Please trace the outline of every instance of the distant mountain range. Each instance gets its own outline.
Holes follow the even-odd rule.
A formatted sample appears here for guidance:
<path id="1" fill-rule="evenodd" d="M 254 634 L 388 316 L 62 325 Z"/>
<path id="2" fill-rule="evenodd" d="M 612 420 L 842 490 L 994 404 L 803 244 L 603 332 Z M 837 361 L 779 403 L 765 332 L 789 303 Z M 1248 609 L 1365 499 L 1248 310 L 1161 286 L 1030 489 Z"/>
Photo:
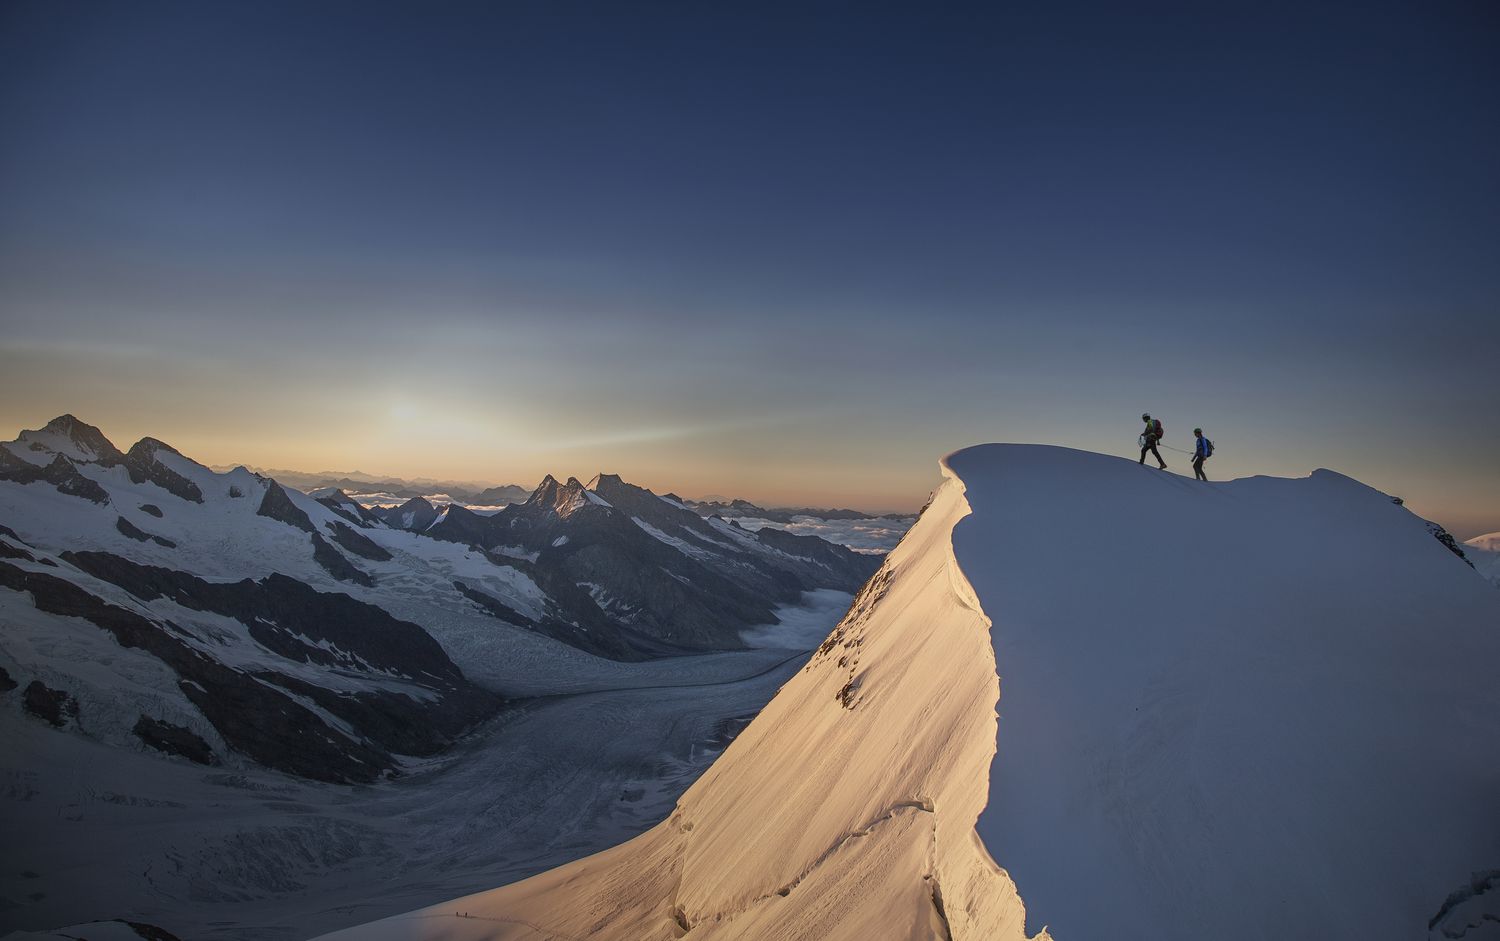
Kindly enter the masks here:
<path id="1" fill-rule="evenodd" d="M 334 490 L 366 498 L 363 502 L 388 504 L 418 498 L 432 504 L 458 503 L 467 507 L 497 507 L 526 501 L 536 489 L 516 484 L 492 485 L 483 483 L 423 478 L 410 479 L 366 474 L 358 471 L 344 472 L 325 471 L 315 472 L 249 467 L 251 471 L 307 492 Z M 916 514 L 889 513 L 879 514 L 844 508 L 788 507 L 764 507 L 747 500 L 716 497 L 694 500 L 667 493 L 669 497 L 704 517 L 753 518 L 788 524 L 800 516 L 826 520 L 913 520 Z M 234 466 L 214 465 L 211 469 L 221 472 L 233 470 Z"/>
<path id="2" fill-rule="evenodd" d="M 0 638 L 0 686 L 22 690 L 13 707 L 103 741 L 149 748 L 205 764 L 249 761 L 323 781 L 360 782 L 400 772 L 401 757 L 434 754 L 502 704 L 485 672 L 509 656 L 590 656 L 627 661 L 742 647 L 742 631 L 777 621 L 776 609 L 817 588 L 853 592 L 873 573 L 880 559 L 820 539 L 772 529 L 749 530 L 606 474 L 587 484 L 548 477 L 525 498 L 488 515 L 418 497 L 392 508 L 366 506 L 340 487 L 303 490 L 242 467 L 217 473 L 157 439 L 145 438 L 122 452 L 95 427 L 67 414 L 0 446 L 0 587 L 0 616 L 26 629 Z"/>
<path id="3" fill-rule="evenodd" d="M 346 473 L 329 471 L 315 472 L 249 467 L 252 471 L 304 491 L 335 489 L 355 494 L 376 496 L 390 500 L 417 498 L 442 498 L 469 506 L 499 506 L 525 501 L 533 490 L 517 484 L 493 485 L 484 483 L 420 478 L 409 479 L 371 475 L 356 471 Z M 222 472 L 232 470 L 233 466 L 215 465 L 211 469 Z"/>

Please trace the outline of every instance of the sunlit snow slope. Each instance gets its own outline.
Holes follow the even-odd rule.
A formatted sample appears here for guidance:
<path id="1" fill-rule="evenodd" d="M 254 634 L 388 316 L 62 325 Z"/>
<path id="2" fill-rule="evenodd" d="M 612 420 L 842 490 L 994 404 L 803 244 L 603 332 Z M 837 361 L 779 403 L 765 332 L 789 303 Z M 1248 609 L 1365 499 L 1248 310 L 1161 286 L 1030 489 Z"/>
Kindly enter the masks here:
<path id="1" fill-rule="evenodd" d="M 681 800 L 670 819 L 627 844 L 525 881 L 328 937 L 343 939 L 1009 939 L 1050 930 L 1058 939 L 1460 938 L 1494 896 L 1476 872 L 1500 866 L 1500 740 L 1500 595 L 1392 499 L 1337 474 L 1203 484 L 1114 458 L 1056 448 L 991 445 L 952 454 L 932 503 L 817 654 Z"/>

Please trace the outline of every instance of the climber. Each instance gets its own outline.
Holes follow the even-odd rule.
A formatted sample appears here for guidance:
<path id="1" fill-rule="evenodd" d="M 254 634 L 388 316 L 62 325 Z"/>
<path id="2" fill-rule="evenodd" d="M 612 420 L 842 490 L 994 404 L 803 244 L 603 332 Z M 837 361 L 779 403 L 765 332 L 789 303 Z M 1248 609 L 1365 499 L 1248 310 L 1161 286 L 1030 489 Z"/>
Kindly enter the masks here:
<path id="1" fill-rule="evenodd" d="M 1203 470 L 1203 465 L 1206 459 L 1213 454 L 1213 443 L 1204 436 L 1201 428 L 1194 428 L 1196 443 L 1192 465 L 1197 479 L 1207 481 L 1208 479 Z"/>
<path id="2" fill-rule="evenodd" d="M 1153 420 L 1149 413 L 1143 413 L 1142 419 L 1145 423 L 1145 429 L 1141 437 L 1142 448 L 1139 463 L 1143 465 L 1148 452 L 1154 456 L 1162 469 L 1166 469 L 1167 465 L 1160 455 L 1157 446 L 1163 435 L 1163 426 L 1160 420 Z"/>

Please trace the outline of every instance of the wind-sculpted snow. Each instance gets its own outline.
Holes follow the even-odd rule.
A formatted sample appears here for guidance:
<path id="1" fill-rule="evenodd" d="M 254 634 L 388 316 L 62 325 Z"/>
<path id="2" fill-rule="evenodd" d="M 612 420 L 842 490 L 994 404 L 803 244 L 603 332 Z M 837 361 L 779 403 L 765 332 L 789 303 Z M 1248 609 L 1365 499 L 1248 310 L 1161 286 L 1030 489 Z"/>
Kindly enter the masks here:
<path id="1" fill-rule="evenodd" d="M 1490 872 L 1500 860 L 1500 758 L 1494 723 L 1500 712 L 1500 596 L 1392 499 L 1337 474 L 1203 484 L 1124 460 L 1055 448 L 990 445 L 950 455 L 933 501 L 815 655 L 680 801 L 667 822 L 625 844 L 525 881 L 328 936 L 339 941 L 435 939 L 940 939 L 1200 939 L 1453 937 L 1495 915 Z"/>

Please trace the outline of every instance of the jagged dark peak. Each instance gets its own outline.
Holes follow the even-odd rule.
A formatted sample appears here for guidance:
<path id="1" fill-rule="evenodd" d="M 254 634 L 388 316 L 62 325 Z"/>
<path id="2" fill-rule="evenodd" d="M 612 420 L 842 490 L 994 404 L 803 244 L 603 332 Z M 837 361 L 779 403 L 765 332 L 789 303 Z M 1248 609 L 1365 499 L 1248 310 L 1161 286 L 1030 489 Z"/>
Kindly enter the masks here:
<path id="1" fill-rule="evenodd" d="M 40 430 L 23 430 L 17 440 L 34 450 L 50 451 L 66 455 L 72 459 L 98 463 L 109 466 L 123 462 L 126 457 L 98 428 L 83 421 L 70 413 L 55 417 Z M 65 442 L 72 443 L 69 448 Z"/>
<path id="2" fill-rule="evenodd" d="M 398 508 L 398 512 L 413 510 L 435 511 L 436 509 L 432 503 L 421 496 L 410 498 Z"/>
<path id="3" fill-rule="evenodd" d="M 566 486 L 551 474 L 547 474 L 533 492 L 527 503 L 534 505 L 547 505 L 554 504 L 560 491 L 564 490 Z M 575 479 L 569 478 L 575 483 Z"/>
<path id="4" fill-rule="evenodd" d="M 569 477 L 566 483 L 559 483 L 555 477 L 549 474 L 527 502 L 527 506 L 550 511 L 561 517 L 568 517 L 583 507 L 594 505 L 596 501 L 590 498 L 587 488 L 575 477 Z"/>

